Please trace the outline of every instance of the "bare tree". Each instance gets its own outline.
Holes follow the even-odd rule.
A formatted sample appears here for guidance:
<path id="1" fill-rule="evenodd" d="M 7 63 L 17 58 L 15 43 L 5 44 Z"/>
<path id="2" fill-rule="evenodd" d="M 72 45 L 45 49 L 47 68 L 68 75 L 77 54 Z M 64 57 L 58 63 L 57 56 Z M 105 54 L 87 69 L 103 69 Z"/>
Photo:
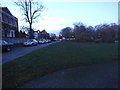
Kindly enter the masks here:
<path id="1" fill-rule="evenodd" d="M 63 37 L 67 38 L 71 38 L 72 37 L 72 33 L 73 31 L 71 27 L 65 27 L 67 28 L 63 28 L 60 33 L 60 35 L 61 33 Z"/>
<path id="2" fill-rule="evenodd" d="M 83 23 L 80 22 L 72 24 L 74 25 L 74 30 L 73 31 L 75 35 L 75 38 L 79 40 L 81 39 L 82 40 L 86 40 L 90 37 L 88 37 L 88 32 L 86 27 Z"/>
<path id="3" fill-rule="evenodd" d="M 43 12 L 44 7 L 41 3 L 36 1 L 35 3 L 34 0 L 18 0 L 18 1 L 14 3 L 18 6 L 19 6 L 22 11 L 24 16 L 24 20 L 29 23 L 29 29 L 30 27 L 29 31 L 28 31 L 30 36 L 29 37 L 29 38 L 33 38 L 33 32 L 32 25 L 41 14 L 42 10 Z"/>

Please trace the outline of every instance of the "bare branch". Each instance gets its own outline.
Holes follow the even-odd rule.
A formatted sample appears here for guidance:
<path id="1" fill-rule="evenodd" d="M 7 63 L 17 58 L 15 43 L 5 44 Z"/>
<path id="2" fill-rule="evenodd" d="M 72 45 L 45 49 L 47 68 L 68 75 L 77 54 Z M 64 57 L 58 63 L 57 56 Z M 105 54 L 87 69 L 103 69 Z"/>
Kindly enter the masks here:
<path id="1" fill-rule="evenodd" d="M 34 20 L 36 16 L 34 15 L 38 13 L 38 12 L 42 12 L 42 9 L 45 7 L 42 5 L 41 4 L 39 8 L 38 5 L 36 11 L 35 9 L 32 15 L 32 17 Z M 37 16 L 38 16 L 38 15 L 37 14 Z M 39 14 L 39 16 L 40 16 L 40 15 Z"/>
<path id="2" fill-rule="evenodd" d="M 33 20 L 40 16 L 40 14 L 39 14 L 35 16 L 34 16 Z"/>
<path id="3" fill-rule="evenodd" d="M 30 30 L 32 30 L 32 23 L 41 15 L 41 11 L 42 12 L 44 7 L 41 3 L 35 2 L 32 0 L 18 0 L 18 2 L 13 2 L 18 6 L 19 6 L 22 11 L 23 11 L 24 19 L 24 20 L 28 22 L 30 26 Z"/>

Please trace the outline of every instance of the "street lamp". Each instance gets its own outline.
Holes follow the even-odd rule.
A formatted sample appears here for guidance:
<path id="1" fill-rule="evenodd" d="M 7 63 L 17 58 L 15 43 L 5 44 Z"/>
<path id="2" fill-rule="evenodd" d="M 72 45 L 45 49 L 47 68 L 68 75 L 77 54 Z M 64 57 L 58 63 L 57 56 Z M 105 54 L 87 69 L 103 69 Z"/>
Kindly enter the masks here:
<path id="1" fill-rule="evenodd" d="M 39 29 L 38 32 L 39 33 L 40 33 Z"/>

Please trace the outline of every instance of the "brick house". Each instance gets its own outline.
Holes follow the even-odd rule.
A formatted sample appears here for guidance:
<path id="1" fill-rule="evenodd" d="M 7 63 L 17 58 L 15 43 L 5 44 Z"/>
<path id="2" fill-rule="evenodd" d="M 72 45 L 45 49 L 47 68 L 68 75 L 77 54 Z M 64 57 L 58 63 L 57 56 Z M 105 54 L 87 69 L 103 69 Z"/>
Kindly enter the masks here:
<path id="1" fill-rule="evenodd" d="M 0 7 L 3 9 L 0 9 L 0 13 L 2 13 L 2 21 L 1 19 L 2 25 L 2 37 L 8 37 L 15 38 L 16 36 L 17 31 L 18 33 L 18 19 L 14 16 L 13 16 L 7 7 Z"/>

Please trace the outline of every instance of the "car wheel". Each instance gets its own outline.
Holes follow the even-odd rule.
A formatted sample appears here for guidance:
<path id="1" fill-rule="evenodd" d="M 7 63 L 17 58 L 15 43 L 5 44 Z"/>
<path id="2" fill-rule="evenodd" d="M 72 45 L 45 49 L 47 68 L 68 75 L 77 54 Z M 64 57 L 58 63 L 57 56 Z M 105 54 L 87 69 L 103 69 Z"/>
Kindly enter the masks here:
<path id="1" fill-rule="evenodd" d="M 7 47 L 7 48 L 8 53 L 11 49 L 10 47 Z"/>
<path id="2" fill-rule="evenodd" d="M 32 47 L 33 46 L 36 44 L 32 43 Z"/>

